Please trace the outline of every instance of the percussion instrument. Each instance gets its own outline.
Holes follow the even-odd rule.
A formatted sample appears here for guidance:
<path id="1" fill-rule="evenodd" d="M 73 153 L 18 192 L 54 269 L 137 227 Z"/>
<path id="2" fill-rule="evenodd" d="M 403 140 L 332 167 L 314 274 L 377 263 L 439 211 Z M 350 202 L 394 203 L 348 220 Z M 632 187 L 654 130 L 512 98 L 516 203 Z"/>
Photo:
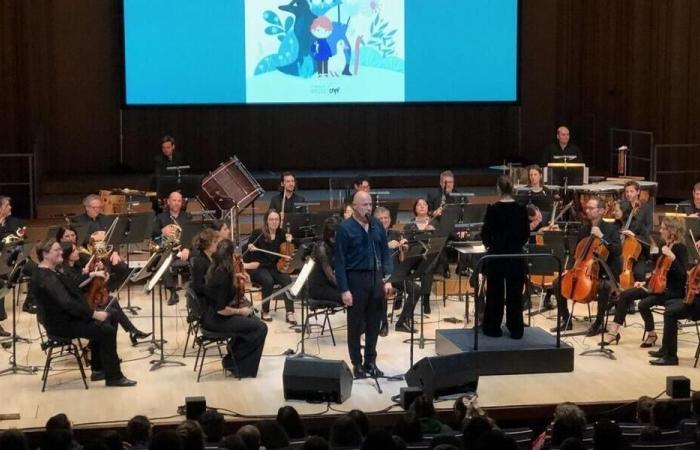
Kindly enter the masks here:
<path id="1" fill-rule="evenodd" d="M 198 198 L 205 209 L 224 210 L 229 210 L 237 207 L 240 212 L 265 192 L 235 155 L 229 161 L 220 164 L 218 168 L 203 178 Z"/>

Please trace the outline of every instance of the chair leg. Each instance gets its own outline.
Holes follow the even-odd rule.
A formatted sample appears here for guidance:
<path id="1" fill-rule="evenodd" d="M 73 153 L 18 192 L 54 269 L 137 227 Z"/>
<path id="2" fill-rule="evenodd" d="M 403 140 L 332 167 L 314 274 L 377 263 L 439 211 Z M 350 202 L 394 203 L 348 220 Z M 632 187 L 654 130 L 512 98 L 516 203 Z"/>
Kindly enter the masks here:
<path id="1" fill-rule="evenodd" d="M 84 384 L 86 390 L 89 389 L 88 387 L 86 374 L 82 363 L 80 352 L 78 348 L 75 344 L 71 343 L 72 352 L 74 355 L 78 364 L 79 369 L 81 374 L 82 380 Z"/>
<path id="2" fill-rule="evenodd" d="M 336 342 L 335 340 L 333 331 L 328 311 L 327 310 L 326 316 L 326 320 L 328 324 L 328 328 L 332 339 L 333 345 L 334 346 L 336 346 Z"/>
<path id="3" fill-rule="evenodd" d="M 184 343 L 182 358 L 185 358 L 186 356 L 187 349 L 189 344 L 190 336 L 192 332 L 192 328 L 193 328 L 191 321 L 188 325 L 188 327 L 185 344 Z"/>
<path id="4" fill-rule="evenodd" d="M 202 343 L 201 339 L 199 339 L 195 338 L 196 343 L 197 341 L 198 347 L 196 357 L 193 369 L 193 371 L 197 371 L 197 365 L 200 359 L 200 355 L 202 351 L 202 347 L 203 343 Z"/>
<path id="5" fill-rule="evenodd" d="M 202 351 L 202 358 L 201 360 L 197 378 L 197 383 L 199 383 L 201 376 L 202 371 L 208 348 L 207 348 L 206 344 L 205 344 Z"/>
<path id="6" fill-rule="evenodd" d="M 700 357 L 700 328 L 697 321 L 695 321 L 696 335 L 697 333 L 698 340 L 698 344 L 696 348 L 695 357 L 694 368 L 697 368 L 698 360 Z"/>
<path id="7" fill-rule="evenodd" d="M 42 377 L 43 383 L 42 388 L 42 392 L 44 392 L 46 387 L 48 375 L 49 370 L 51 361 L 52 361 L 54 348 L 53 347 L 49 347 Z"/>

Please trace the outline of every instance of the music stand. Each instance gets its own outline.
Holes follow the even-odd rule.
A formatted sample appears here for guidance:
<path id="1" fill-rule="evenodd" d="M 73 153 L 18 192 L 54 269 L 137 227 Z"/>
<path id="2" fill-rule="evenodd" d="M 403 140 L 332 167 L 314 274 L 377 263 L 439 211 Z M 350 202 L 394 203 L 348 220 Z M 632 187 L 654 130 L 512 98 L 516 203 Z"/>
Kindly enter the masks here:
<path id="1" fill-rule="evenodd" d="M 529 288 L 533 285 L 531 278 L 533 276 L 551 276 L 559 270 L 558 265 L 556 260 L 552 258 L 527 258 L 528 270 L 528 290 L 529 298 L 531 298 L 532 293 Z M 545 253 L 554 255 L 554 250 L 550 245 L 528 244 L 526 247 L 526 253 L 540 254 Z M 542 284 L 539 285 L 541 292 L 539 307 L 535 315 L 542 313 L 542 304 L 546 295 L 543 278 Z M 528 316 L 528 325 L 530 325 L 530 318 L 534 314 L 530 312 Z"/>
<path id="2" fill-rule="evenodd" d="M 553 163 L 549 163 L 545 171 L 545 183 L 552 185 L 564 186 L 577 185 L 582 185 L 587 183 L 587 169 L 584 163 L 572 163 L 568 162 L 560 163 L 557 162 Z"/>
<path id="3" fill-rule="evenodd" d="M 460 204 L 446 204 L 443 208 L 442 213 L 437 220 L 437 225 L 435 228 L 435 235 L 440 236 L 446 236 L 450 235 L 454 228 L 455 223 L 457 223 L 462 213 L 462 209 Z"/>
<path id="4" fill-rule="evenodd" d="M 7 283 L 4 289 L 12 290 L 12 332 L 11 337 L 12 341 L 11 345 L 12 351 L 10 362 L 10 367 L 0 371 L 0 375 L 11 374 L 35 374 L 39 369 L 34 366 L 25 366 L 17 364 L 16 349 L 16 342 L 20 339 L 17 335 L 16 325 L 17 319 L 17 292 L 16 285 L 21 275 L 22 266 L 27 262 L 27 256 L 21 252 L 15 256 L 15 261 L 7 278 Z M 17 246 L 23 249 L 23 246 Z M 6 254 L 3 250 L 3 256 Z"/>
<path id="5" fill-rule="evenodd" d="M 139 244 L 150 238 L 155 215 L 153 211 L 145 213 L 126 213 L 125 227 L 120 245 L 127 245 L 127 266 L 131 270 L 130 263 L 130 246 L 133 244 Z M 142 309 L 138 306 L 131 306 L 130 284 L 127 284 L 127 304 L 124 308 L 136 316 L 138 310 Z M 126 280 L 132 281 L 133 272 Z"/>
<path id="6" fill-rule="evenodd" d="M 178 191 L 186 198 L 194 198 L 198 193 L 200 185 L 200 177 L 195 175 L 179 176 L 166 175 L 158 177 L 156 191 L 159 199 L 166 198 L 174 191 Z"/>
<path id="7" fill-rule="evenodd" d="M 685 244 L 688 251 L 689 261 L 698 261 L 698 252 L 694 250 L 695 246 L 695 239 L 700 239 L 700 218 L 696 217 L 685 217 L 684 219 L 686 230 L 688 231 L 685 235 Z"/>
<path id="8" fill-rule="evenodd" d="M 413 274 L 414 279 L 420 280 L 423 275 L 433 273 L 439 259 L 439 255 L 443 250 L 447 241 L 447 237 L 443 236 L 432 238 L 425 243 L 426 251 L 420 264 L 415 270 Z M 432 338 L 425 338 L 424 333 L 424 315 L 421 309 L 420 320 L 420 325 L 419 348 L 423 349 L 426 341 L 436 341 Z M 415 315 L 412 315 L 413 319 L 412 320 L 411 327 L 415 327 Z M 423 287 L 421 286 L 421 291 Z"/>

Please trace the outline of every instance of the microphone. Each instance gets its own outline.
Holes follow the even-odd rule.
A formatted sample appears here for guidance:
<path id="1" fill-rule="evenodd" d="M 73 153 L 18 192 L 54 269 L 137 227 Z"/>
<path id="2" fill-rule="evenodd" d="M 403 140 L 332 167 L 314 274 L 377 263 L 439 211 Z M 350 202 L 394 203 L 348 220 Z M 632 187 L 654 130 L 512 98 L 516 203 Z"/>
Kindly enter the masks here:
<path id="1" fill-rule="evenodd" d="M 372 217 L 370 213 L 369 212 L 365 214 L 365 219 L 367 220 L 369 228 L 371 229 L 371 225 L 372 221 L 371 222 Z"/>

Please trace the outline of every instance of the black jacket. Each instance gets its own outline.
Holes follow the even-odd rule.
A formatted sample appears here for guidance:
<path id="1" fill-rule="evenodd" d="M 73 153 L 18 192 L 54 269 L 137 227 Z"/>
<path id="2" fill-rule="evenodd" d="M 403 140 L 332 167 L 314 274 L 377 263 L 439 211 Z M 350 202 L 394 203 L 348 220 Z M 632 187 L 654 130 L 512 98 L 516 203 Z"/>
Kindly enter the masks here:
<path id="1" fill-rule="evenodd" d="M 58 333 L 71 328 L 72 324 L 79 322 L 91 322 L 93 312 L 86 303 L 80 290 L 72 279 L 57 272 L 45 268 L 37 267 L 34 271 L 30 283 L 30 287 L 36 300 L 40 322 L 44 325 L 48 333 Z"/>

